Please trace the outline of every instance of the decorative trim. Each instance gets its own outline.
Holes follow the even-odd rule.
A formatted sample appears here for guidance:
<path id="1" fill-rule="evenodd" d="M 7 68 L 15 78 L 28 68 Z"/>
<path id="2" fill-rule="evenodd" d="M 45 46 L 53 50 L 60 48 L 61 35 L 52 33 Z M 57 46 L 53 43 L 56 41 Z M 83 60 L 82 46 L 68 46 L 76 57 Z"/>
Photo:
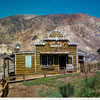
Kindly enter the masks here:
<path id="1" fill-rule="evenodd" d="M 36 73 L 36 46 L 35 48 L 35 75 Z"/>
<path id="2" fill-rule="evenodd" d="M 45 45 L 45 43 L 43 42 L 39 43 L 34 43 L 34 45 Z"/>
<path id="3" fill-rule="evenodd" d="M 72 45 L 78 45 L 78 43 L 72 43 L 70 42 L 67 44 Z"/>
<path id="4" fill-rule="evenodd" d="M 19 54 L 23 54 L 27 53 L 28 54 L 33 53 L 34 55 L 34 52 L 16 52 L 11 54 L 16 54 L 14 55 Z"/>
<path id="5" fill-rule="evenodd" d="M 63 33 L 57 30 L 53 30 L 55 31 L 50 31 L 49 35 L 48 33 L 48 39 L 51 33 L 52 34 L 54 32 L 58 32 L 63 35 L 64 38 L 64 36 Z"/>
<path id="6" fill-rule="evenodd" d="M 44 41 L 49 40 L 56 40 L 54 41 L 63 40 L 67 40 L 68 42 L 68 39 L 64 38 L 60 38 L 57 37 L 53 38 L 44 38 Z"/>
<path id="7" fill-rule="evenodd" d="M 40 54 L 69 54 L 69 52 L 40 52 Z"/>

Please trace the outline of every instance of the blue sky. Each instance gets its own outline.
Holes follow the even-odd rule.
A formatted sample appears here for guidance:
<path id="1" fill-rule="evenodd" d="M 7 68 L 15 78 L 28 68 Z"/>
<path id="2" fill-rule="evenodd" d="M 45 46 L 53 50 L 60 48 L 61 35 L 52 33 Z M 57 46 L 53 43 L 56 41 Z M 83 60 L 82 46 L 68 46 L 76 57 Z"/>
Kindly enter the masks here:
<path id="1" fill-rule="evenodd" d="M 79 13 L 83 13 L 88 14 L 92 16 L 99 17 L 100 19 L 100 0 L 0 0 L 0 18 L 9 16 L 14 15 L 27 14 L 40 15 L 55 14 L 59 13 L 62 14 L 60 13 L 68 14 Z"/>

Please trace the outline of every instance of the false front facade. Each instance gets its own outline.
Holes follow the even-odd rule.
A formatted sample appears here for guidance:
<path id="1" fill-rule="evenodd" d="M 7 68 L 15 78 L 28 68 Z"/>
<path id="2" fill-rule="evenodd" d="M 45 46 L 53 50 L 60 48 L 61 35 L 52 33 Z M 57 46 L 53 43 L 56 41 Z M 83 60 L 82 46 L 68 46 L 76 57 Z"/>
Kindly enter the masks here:
<path id="1" fill-rule="evenodd" d="M 50 33 L 48 37 L 46 38 L 44 38 L 43 42 L 39 43 L 35 43 L 36 48 L 35 49 L 35 64 L 36 72 L 38 73 L 44 70 L 51 71 L 49 70 L 53 70 L 58 71 L 63 69 L 67 69 L 67 71 L 76 72 L 78 72 L 78 59 L 77 48 L 77 44 L 75 43 L 70 43 L 63 35 L 63 34 L 57 31 L 53 31 L 55 32 Z"/>

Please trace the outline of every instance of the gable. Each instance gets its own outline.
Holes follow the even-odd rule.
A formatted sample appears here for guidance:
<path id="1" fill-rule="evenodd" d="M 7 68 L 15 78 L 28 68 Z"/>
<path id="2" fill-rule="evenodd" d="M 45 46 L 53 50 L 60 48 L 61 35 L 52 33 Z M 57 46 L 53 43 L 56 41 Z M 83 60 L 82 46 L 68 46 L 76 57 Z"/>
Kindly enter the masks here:
<path id="1" fill-rule="evenodd" d="M 63 34 L 61 32 L 57 31 L 54 31 L 49 34 L 49 38 L 63 38 Z"/>

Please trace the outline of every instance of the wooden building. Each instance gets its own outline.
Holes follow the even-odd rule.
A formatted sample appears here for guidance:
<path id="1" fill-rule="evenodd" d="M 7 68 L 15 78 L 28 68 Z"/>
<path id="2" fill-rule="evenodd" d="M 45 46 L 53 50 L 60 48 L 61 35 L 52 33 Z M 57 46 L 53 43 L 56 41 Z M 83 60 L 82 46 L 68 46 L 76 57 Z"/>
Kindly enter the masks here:
<path id="1" fill-rule="evenodd" d="M 47 38 L 44 38 L 43 42 L 39 43 L 37 43 L 35 44 L 36 48 L 34 49 L 36 49 L 35 54 L 35 59 L 36 65 L 35 63 L 36 72 L 40 72 L 45 69 L 46 70 L 50 71 L 49 70 L 51 69 L 57 71 L 55 70 L 60 70 L 65 68 L 66 69 L 73 72 L 77 72 L 78 64 L 77 46 L 77 43 L 70 43 L 63 35 L 63 34 L 57 31 L 53 31 L 55 32 L 51 32 Z"/>
<path id="2" fill-rule="evenodd" d="M 83 52 L 79 52 L 78 50 L 77 54 L 78 52 L 78 71 L 83 73 L 84 72 L 84 68 L 85 56 L 86 56 Z"/>
<path id="3" fill-rule="evenodd" d="M 100 47 L 97 51 L 99 55 L 99 65 L 100 63 Z"/>
<path id="4" fill-rule="evenodd" d="M 50 33 L 46 39 L 45 37 L 43 41 L 39 43 L 35 43 L 34 46 L 35 44 L 35 50 L 32 50 L 35 52 L 20 52 L 12 53 L 12 54 L 14 58 L 14 73 L 15 75 L 30 74 L 35 74 L 45 71 L 59 71 L 63 69 L 67 69 L 68 72 L 80 72 L 79 65 L 79 59 L 80 59 L 78 55 L 77 46 L 78 45 L 77 43 L 73 43 L 69 42 L 69 40 L 65 38 L 63 34 L 57 31 L 54 31 Z M 8 69 L 9 71 L 9 68 Z"/>

